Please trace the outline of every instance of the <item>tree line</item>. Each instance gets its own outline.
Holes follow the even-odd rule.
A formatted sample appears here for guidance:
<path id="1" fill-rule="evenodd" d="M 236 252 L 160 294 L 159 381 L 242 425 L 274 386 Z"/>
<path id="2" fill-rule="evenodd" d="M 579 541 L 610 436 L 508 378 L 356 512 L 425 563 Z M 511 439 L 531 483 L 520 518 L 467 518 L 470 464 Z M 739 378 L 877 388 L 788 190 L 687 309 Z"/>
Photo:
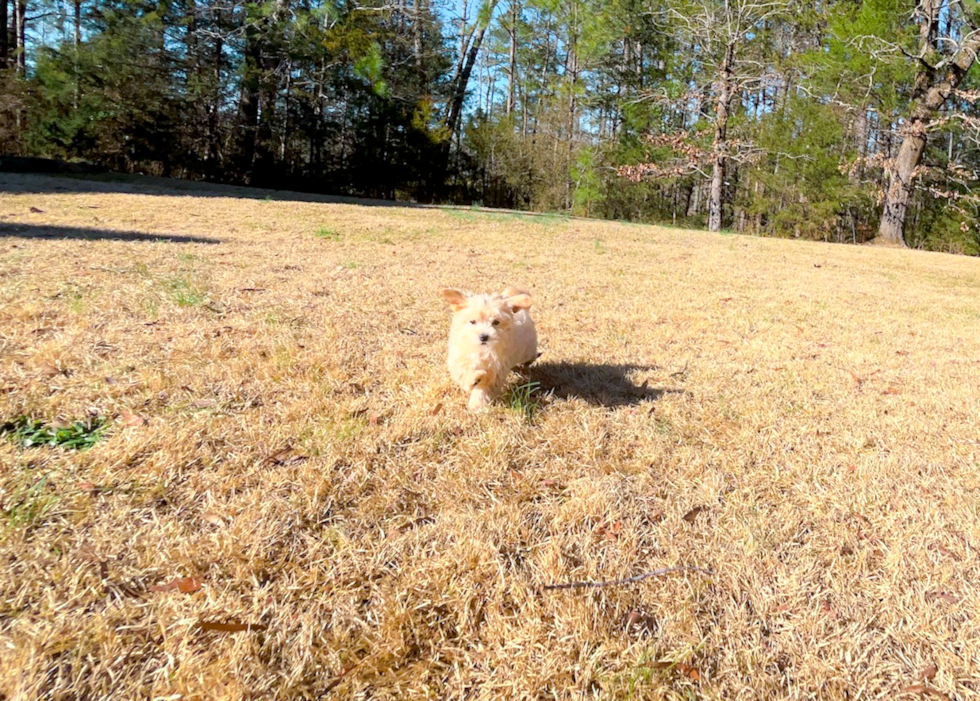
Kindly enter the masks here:
<path id="1" fill-rule="evenodd" d="M 842 242 L 886 241 L 896 244 L 977 255 L 980 251 L 980 212 L 974 191 L 980 169 L 978 88 L 974 65 L 980 44 L 980 7 L 961 0 L 515 0 L 0 0 L 0 153 L 90 161 L 120 171 L 319 192 L 432 202 L 471 203 Z"/>

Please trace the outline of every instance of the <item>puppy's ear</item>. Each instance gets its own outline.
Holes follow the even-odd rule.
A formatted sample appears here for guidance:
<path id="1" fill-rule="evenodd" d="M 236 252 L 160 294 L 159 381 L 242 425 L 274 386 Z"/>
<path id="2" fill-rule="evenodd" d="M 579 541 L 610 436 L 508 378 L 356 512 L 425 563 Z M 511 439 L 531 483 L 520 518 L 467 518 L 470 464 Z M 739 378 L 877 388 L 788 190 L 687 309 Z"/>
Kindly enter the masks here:
<path id="1" fill-rule="evenodd" d="M 532 305 L 532 301 L 529 294 L 523 292 L 518 294 L 507 297 L 505 301 L 511 308 L 512 312 L 516 312 L 523 309 L 529 309 Z"/>
<path id="2" fill-rule="evenodd" d="M 450 289 L 448 288 L 441 291 L 442 295 L 452 307 L 454 311 L 459 311 L 467 305 L 467 298 L 465 294 L 456 289 Z"/>

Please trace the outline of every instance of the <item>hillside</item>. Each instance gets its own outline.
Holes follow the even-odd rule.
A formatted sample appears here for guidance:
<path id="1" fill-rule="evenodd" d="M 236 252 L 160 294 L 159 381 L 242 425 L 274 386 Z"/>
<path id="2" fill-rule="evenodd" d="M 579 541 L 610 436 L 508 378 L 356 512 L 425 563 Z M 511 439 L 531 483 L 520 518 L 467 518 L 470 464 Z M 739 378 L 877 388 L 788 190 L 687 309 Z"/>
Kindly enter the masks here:
<path id="1" fill-rule="evenodd" d="M 513 214 L 298 201 L 240 190 L 169 190 L 165 187 L 0 173 L 0 423 L 10 422 L 0 459 L 0 699 L 182 698 L 186 699 L 417 698 L 526 699 L 757 698 L 971 698 L 980 694 L 979 562 L 980 261 L 966 257 Z M 531 289 L 543 356 L 518 390 L 485 415 L 471 415 L 443 367 L 450 312 L 437 292 L 445 285 L 489 291 L 511 282 Z M 91 448 L 22 447 L 23 437 L 43 432 L 20 417 L 88 430 L 105 421 Z M 700 567 L 604 588 L 543 589 L 548 584 L 619 579 L 677 565 Z"/>

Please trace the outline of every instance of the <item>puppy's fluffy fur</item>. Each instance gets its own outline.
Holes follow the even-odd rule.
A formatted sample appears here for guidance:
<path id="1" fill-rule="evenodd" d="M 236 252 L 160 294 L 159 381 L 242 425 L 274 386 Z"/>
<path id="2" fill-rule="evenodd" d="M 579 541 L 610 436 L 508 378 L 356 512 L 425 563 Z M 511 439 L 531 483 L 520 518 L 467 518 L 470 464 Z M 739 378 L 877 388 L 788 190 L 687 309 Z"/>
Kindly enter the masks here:
<path id="1" fill-rule="evenodd" d="M 529 293 L 517 288 L 509 287 L 499 294 L 467 294 L 455 289 L 444 289 L 442 294 L 454 310 L 449 339 L 448 366 L 451 377 L 469 396 L 468 406 L 472 411 L 483 408 L 501 391 L 512 367 L 532 362 L 537 356 L 537 342 L 536 329 L 528 311 L 532 303 Z"/>

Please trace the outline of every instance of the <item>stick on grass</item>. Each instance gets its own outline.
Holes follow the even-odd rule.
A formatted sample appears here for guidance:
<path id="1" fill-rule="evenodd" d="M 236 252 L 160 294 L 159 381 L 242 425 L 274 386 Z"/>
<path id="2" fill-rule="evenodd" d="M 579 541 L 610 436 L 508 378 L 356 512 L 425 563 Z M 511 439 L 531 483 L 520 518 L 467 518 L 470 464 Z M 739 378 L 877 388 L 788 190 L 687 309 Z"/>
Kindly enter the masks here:
<path id="1" fill-rule="evenodd" d="M 544 590 L 554 590 L 576 588 L 600 588 L 628 584 L 638 582 L 650 578 L 684 570 L 700 572 L 708 576 L 712 575 L 711 571 L 699 567 L 683 565 L 663 568 L 632 577 L 616 580 L 612 580 L 600 582 L 574 582 L 558 584 L 550 584 L 543 587 Z"/>

